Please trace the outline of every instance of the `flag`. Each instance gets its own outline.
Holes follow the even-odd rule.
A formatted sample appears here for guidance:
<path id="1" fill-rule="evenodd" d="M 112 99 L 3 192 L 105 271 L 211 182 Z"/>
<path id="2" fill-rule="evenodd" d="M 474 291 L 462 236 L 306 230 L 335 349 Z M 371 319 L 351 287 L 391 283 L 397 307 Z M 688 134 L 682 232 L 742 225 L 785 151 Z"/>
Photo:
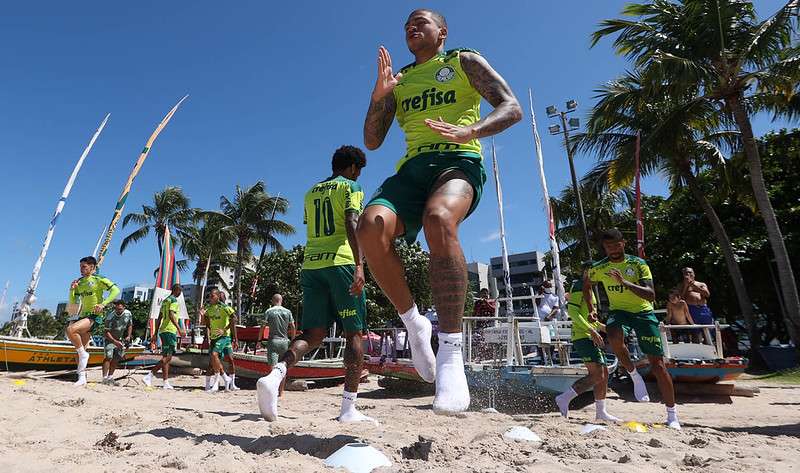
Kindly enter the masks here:
<path id="1" fill-rule="evenodd" d="M 149 328 L 151 336 L 156 333 L 156 329 L 155 324 L 160 312 L 161 305 L 166 298 L 171 294 L 172 286 L 180 283 L 179 271 L 176 266 L 175 250 L 168 225 L 167 225 L 164 232 L 160 264 L 156 274 L 156 280 L 155 287 L 153 292 L 149 323 Z M 190 327 L 188 313 L 185 303 L 184 295 L 182 293 L 178 298 L 180 309 L 178 316 L 178 320 L 182 330 L 187 331 Z"/>
<path id="2" fill-rule="evenodd" d="M 644 233 L 644 228 L 641 204 L 640 171 L 640 133 L 637 132 L 635 144 L 635 208 L 636 230 L 636 241 L 637 253 L 640 258 L 645 258 Z"/>

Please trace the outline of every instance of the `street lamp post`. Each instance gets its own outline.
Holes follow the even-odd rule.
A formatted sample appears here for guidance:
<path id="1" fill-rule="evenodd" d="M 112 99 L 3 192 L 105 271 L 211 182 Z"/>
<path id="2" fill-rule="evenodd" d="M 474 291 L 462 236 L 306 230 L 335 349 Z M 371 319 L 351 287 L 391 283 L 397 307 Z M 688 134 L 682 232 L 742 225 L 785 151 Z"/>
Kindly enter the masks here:
<path id="1" fill-rule="evenodd" d="M 579 128 L 579 118 L 573 118 L 567 119 L 567 114 L 574 112 L 577 108 L 577 102 L 569 99 L 566 103 L 566 111 L 560 111 L 554 106 L 548 106 L 546 112 L 549 118 L 559 116 L 561 121 L 561 125 L 556 124 L 548 126 L 548 130 L 551 135 L 563 134 L 564 143 L 567 153 L 573 189 L 578 206 L 580 222 L 584 236 L 587 254 L 587 259 L 591 260 L 592 254 L 588 231 L 586 223 L 580 190 L 578 184 L 575 170 L 572 150 L 569 144 L 569 132 Z"/>

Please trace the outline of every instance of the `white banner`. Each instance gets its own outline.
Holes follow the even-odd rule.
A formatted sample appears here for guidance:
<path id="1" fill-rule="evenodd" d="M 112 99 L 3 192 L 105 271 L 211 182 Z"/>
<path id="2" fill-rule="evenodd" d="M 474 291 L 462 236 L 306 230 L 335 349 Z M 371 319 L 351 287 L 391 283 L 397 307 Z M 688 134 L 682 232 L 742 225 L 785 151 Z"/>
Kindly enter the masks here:
<path id="1" fill-rule="evenodd" d="M 163 288 L 156 287 L 153 291 L 150 314 L 150 319 L 157 319 L 159 315 L 160 309 L 163 302 L 171 293 L 171 291 Z M 179 309 L 178 319 L 183 320 L 189 318 L 183 294 L 178 297 Z"/>
<path id="2" fill-rule="evenodd" d="M 519 328 L 520 340 L 522 344 L 543 344 L 551 343 L 551 335 L 548 326 L 536 326 L 529 324 L 520 323 Z M 489 327 L 482 330 L 482 334 L 486 343 L 506 344 L 508 341 L 508 336 L 509 332 L 507 324 L 504 323 L 494 327 Z"/>

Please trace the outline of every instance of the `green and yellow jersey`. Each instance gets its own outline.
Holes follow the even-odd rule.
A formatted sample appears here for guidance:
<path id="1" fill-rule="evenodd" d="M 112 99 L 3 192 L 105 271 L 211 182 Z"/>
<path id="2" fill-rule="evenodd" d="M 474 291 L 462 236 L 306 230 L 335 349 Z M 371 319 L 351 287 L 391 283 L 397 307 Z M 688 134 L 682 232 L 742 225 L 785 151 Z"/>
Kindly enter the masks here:
<path id="1" fill-rule="evenodd" d="M 588 307 L 583 297 L 582 288 L 582 281 L 574 281 L 569 292 L 569 300 L 567 306 L 569 316 L 572 322 L 572 341 L 591 337 L 589 336 L 590 329 L 599 330 L 601 324 L 599 321 L 595 322 L 589 322 L 588 317 L 589 312 Z M 596 298 L 593 292 L 592 297 L 592 301 L 596 308 Z"/>
<path id="2" fill-rule="evenodd" d="M 69 298 L 69 302 L 74 304 L 81 303 L 81 315 L 94 315 L 93 310 L 95 305 L 99 304 L 106 305 L 110 303 L 116 298 L 120 291 L 119 287 L 109 279 L 97 274 L 79 278 L 77 286 L 73 289 L 70 289 Z M 103 293 L 108 290 L 108 296 L 103 300 Z"/>
<path id="3" fill-rule="evenodd" d="M 233 308 L 225 303 L 221 302 L 217 302 L 217 303 L 206 306 L 206 317 L 211 338 L 216 339 L 225 336 L 230 336 L 230 330 L 229 328 L 231 317 L 235 312 Z M 220 329 L 224 330 L 222 335 L 216 335 L 215 332 Z"/>
<path id="4" fill-rule="evenodd" d="M 180 311 L 178 299 L 174 296 L 170 294 L 161 304 L 160 312 L 161 320 L 158 333 L 168 333 L 177 334 L 177 328 L 175 324 L 173 324 L 169 316 L 170 312 L 174 312 L 176 321 L 178 320 L 178 315 Z"/>
<path id="5" fill-rule="evenodd" d="M 314 185 L 305 195 L 304 206 L 304 222 L 307 226 L 307 244 L 305 250 L 303 269 L 319 269 L 333 266 L 350 265 L 355 264 L 355 259 L 347 238 L 347 232 L 345 226 L 345 216 L 348 211 L 360 214 L 363 209 L 364 193 L 359 184 L 342 176 L 338 176 Z"/>
<path id="6" fill-rule="evenodd" d="M 461 65 L 460 52 L 478 52 L 468 49 L 453 49 L 439 54 L 422 64 L 412 64 L 401 69 L 402 77 L 393 92 L 396 103 L 396 118 L 405 135 L 407 150 L 406 154 L 397 164 L 398 171 L 405 162 L 420 154 L 432 152 L 469 154 L 477 157 L 481 157 L 481 146 L 479 140 L 475 139 L 463 144 L 448 142 L 425 124 L 425 119 L 436 119 L 440 117 L 446 122 L 461 126 L 467 126 L 479 121 L 481 96 L 473 87 Z"/>
<path id="7" fill-rule="evenodd" d="M 588 271 L 590 282 L 603 284 L 608 298 L 611 311 L 619 310 L 631 313 L 648 312 L 654 310 L 651 302 L 640 297 L 608 275 L 610 270 L 616 269 L 623 275 L 624 279 L 638 285 L 647 280 L 652 280 L 652 274 L 648 265 L 643 259 L 630 255 L 624 255 L 623 261 L 616 263 L 610 261 L 606 258 L 594 264 Z"/>

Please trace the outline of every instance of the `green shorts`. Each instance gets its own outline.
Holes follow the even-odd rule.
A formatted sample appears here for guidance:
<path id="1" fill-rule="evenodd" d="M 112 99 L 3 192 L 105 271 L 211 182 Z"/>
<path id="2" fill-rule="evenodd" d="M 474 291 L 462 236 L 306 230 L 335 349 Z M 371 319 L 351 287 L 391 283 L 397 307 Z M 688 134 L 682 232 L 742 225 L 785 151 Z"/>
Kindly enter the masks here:
<path id="1" fill-rule="evenodd" d="M 601 349 L 594 344 L 591 338 L 582 338 L 584 339 L 573 340 L 573 349 L 581 359 L 585 363 L 591 362 L 603 365 L 607 365 L 605 355 Z"/>
<path id="2" fill-rule="evenodd" d="M 447 153 L 433 152 L 418 155 L 405 162 L 397 173 L 385 180 L 368 202 L 367 206 L 380 205 L 392 210 L 404 224 L 405 232 L 403 236 L 409 243 L 413 243 L 422 227 L 423 212 L 432 188 L 440 176 L 447 171 L 458 170 L 465 174 L 474 191 L 474 197 L 467 216 L 473 212 L 479 203 L 486 177 L 481 157 L 474 153 Z"/>
<path id="3" fill-rule="evenodd" d="M 103 324 L 104 318 L 103 314 L 84 314 L 80 315 L 76 322 L 85 319 L 90 319 L 92 322 L 90 329 L 96 328 Z"/>
<path id="4" fill-rule="evenodd" d="M 618 310 L 611 310 L 605 325 L 610 328 L 617 327 L 621 328 L 626 335 L 631 330 L 635 330 L 639 346 L 644 354 L 654 356 L 663 356 L 664 353 L 659 328 L 659 322 L 653 311 L 647 311 L 638 313 L 634 313 Z"/>
<path id="5" fill-rule="evenodd" d="M 301 274 L 301 285 L 303 292 L 303 310 L 301 322 L 301 329 L 323 328 L 327 329 L 337 322 L 345 332 L 358 332 L 366 329 L 366 297 L 363 291 L 359 297 L 351 296 L 349 292 L 354 278 L 355 265 L 341 265 L 318 269 L 302 269 Z"/>
<path id="6" fill-rule="evenodd" d="M 125 355 L 125 350 L 118 347 L 113 343 L 109 341 L 107 341 L 104 347 L 104 352 L 105 358 L 110 360 L 113 359 L 119 361 L 123 359 Z"/>
<path id="7" fill-rule="evenodd" d="M 268 362 L 272 367 L 279 362 L 280 358 L 288 349 L 291 341 L 287 338 L 273 338 L 265 341 L 265 345 L 267 349 Z"/>
<path id="8" fill-rule="evenodd" d="M 223 358 L 226 356 L 232 356 L 233 351 L 231 342 L 231 338 L 227 336 L 224 336 L 219 338 L 210 340 L 210 349 L 209 353 L 218 353 L 219 357 Z"/>
<path id="9" fill-rule="evenodd" d="M 163 356 L 171 356 L 175 354 L 177 349 L 177 334 L 169 332 L 160 332 L 159 336 L 161 343 L 161 352 Z"/>

